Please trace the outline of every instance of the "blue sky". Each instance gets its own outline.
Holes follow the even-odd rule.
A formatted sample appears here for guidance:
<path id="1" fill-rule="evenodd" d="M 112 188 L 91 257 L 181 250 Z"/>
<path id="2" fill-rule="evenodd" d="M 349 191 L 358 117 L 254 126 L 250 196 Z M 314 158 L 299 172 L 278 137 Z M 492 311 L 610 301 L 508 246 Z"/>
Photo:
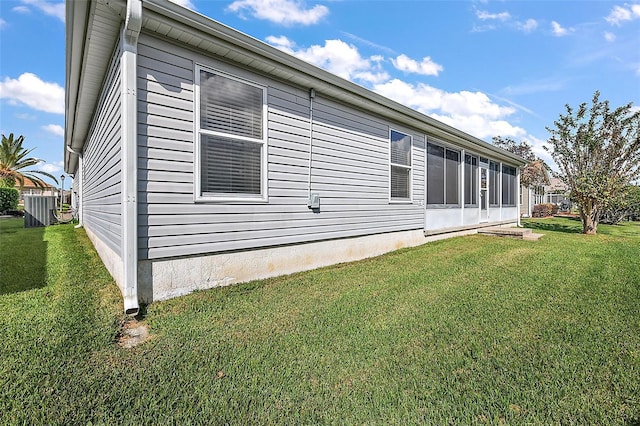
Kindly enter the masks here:
<path id="1" fill-rule="evenodd" d="M 548 135 L 544 126 L 551 126 L 568 102 L 572 107 L 590 100 L 596 89 L 616 107 L 631 102 L 640 107 L 640 2 L 606 1 L 495 1 L 239 0 L 235 1 L 177 0 L 174 1 L 368 88 L 487 141 L 497 135 L 528 141 L 542 158 L 548 159 L 542 148 Z M 47 161 L 41 168 L 57 176 L 62 174 L 64 109 L 65 57 L 64 3 L 60 1 L 32 0 L 0 0 L 0 129 L 3 134 L 25 135 L 25 146 L 36 148 L 32 155 Z"/>

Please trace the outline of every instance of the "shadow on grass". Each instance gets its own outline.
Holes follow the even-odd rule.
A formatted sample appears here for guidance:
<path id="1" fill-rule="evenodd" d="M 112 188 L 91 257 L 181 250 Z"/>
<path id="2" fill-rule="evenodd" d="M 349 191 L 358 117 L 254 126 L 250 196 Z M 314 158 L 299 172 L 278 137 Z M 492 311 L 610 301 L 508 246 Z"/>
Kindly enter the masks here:
<path id="1" fill-rule="evenodd" d="M 24 229 L 24 218 L 0 219 L 0 295 L 20 292 L 45 287 L 47 283 L 46 271 L 47 267 L 47 243 L 44 239 L 45 227 Z"/>
<path id="2" fill-rule="evenodd" d="M 577 234 L 582 233 L 582 226 L 580 219 L 568 218 L 563 218 L 561 222 L 553 219 L 545 219 L 523 222 L 523 226 L 533 229 L 559 232 Z"/>

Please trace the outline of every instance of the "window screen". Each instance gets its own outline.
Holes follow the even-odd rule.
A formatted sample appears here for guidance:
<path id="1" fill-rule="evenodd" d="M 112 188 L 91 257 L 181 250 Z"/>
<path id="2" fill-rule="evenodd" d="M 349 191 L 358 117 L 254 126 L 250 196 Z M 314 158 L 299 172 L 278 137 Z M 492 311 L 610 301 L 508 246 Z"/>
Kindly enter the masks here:
<path id="1" fill-rule="evenodd" d="M 199 134 L 199 161 L 200 197 L 249 197 L 254 198 L 262 196 L 264 175 L 263 166 L 263 159 L 265 155 L 263 111 L 264 107 L 264 88 L 211 71 L 200 69 L 199 74 L 200 80 L 199 93 L 200 97 L 199 110 L 200 125 Z"/>
<path id="2" fill-rule="evenodd" d="M 489 204 L 492 206 L 498 206 L 500 203 L 500 180 L 499 182 L 500 174 L 500 167 L 499 163 L 491 161 L 489 164 Z"/>
<path id="3" fill-rule="evenodd" d="M 427 146 L 427 204 L 444 204 L 444 187 L 445 183 L 444 176 L 445 164 L 444 160 L 445 152 L 445 148 L 440 146 L 429 143 Z"/>
<path id="4" fill-rule="evenodd" d="M 239 136 L 243 136 L 262 140 L 262 125 L 263 89 L 223 76 L 200 70 L 200 125 L 202 129 Z"/>
<path id="5" fill-rule="evenodd" d="M 503 165 L 502 168 L 502 205 L 515 206 L 516 204 L 516 168 L 511 166 Z"/>
<path id="6" fill-rule="evenodd" d="M 435 205 L 439 204 L 452 205 L 459 205 L 459 172 L 458 168 L 460 161 L 460 152 L 430 143 L 427 143 L 427 204 Z"/>
<path id="7" fill-rule="evenodd" d="M 478 161 L 477 157 L 465 153 L 465 185 L 464 189 L 465 197 L 465 205 L 477 205 L 478 181 L 478 175 L 477 171 L 478 165 L 477 161 Z"/>

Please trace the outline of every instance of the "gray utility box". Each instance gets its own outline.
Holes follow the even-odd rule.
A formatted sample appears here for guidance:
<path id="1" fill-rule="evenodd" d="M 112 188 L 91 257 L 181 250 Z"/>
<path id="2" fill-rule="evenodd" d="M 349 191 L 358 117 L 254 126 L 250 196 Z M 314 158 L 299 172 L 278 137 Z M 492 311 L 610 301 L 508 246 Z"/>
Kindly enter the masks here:
<path id="1" fill-rule="evenodd" d="M 25 228 L 48 226 L 57 222 L 54 213 L 57 197 L 53 195 L 49 196 L 39 195 L 25 195 L 24 198 L 25 214 L 24 218 Z"/>

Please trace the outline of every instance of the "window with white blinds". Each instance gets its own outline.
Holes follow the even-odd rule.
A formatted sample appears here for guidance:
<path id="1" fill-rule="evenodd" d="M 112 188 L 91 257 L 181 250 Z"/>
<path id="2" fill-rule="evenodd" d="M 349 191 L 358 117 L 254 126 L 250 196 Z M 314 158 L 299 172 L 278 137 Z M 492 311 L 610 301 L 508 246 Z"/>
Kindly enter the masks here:
<path id="1" fill-rule="evenodd" d="M 197 154 L 199 158 L 197 162 L 198 170 L 198 199 L 232 199 L 265 199 L 265 158 L 266 154 L 265 133 L 265 88 L 209 69 L 198 68 L 198 141 Z"/>
<path id="2" fill-rule="evenodd" d="M 390 135 L 390 197 L 392 201 L 411 201 L 411 191 L 412 143 L 411 136 L 397 131 L 391 130 Z"/>

